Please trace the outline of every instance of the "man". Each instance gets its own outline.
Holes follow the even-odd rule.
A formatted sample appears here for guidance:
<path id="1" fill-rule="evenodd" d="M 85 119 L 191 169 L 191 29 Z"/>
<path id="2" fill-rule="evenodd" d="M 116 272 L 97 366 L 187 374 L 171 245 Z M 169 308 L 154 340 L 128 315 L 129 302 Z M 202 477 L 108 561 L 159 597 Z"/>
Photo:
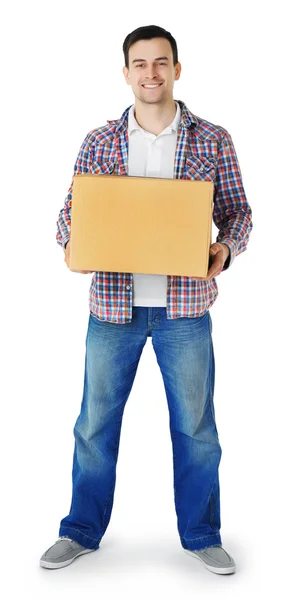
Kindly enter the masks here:
<path id="1" fill-rule="evenodd" d="M 225 574 L 236 572 L 235 561 L 222 546 L 220 531 L 220 498 L 218 469 L 222 452 L 216 426 L 213 401 L 215 369 L 212 336 L 212 323 L 209 311 L 218 294 L 215 277 L 230 266 L 236 256 L 246 249 L 252 227 L 251 210 L 246 199 L 239 166 L 231 137 L 227 131 L 191 113 L 183 101 L 173 99 L 173 87 L 181 72 L 176 43 L 170 33 L 157 26 L 140 27 L 127 36 L 123 45 L 125 64 L 123 71 L 126 83 L 131 86 L 136 103 L 125 110 L 121 118 L 89 132 L 80 149 L 73 174 L 95 173 L 214 181 L 214 222 L 219 230 L 216 242 L 210 246 L 211 263 L 207 277 L 203 279 L 192 276 L 152 275 L 133 273 L 94 272 L 89 297 L 90 312 L 86 344 L 85 379 L 81 410 L 74 427 L 75 445 L 73 461 L 73 491 L 70 512 L 60 523 L 59 538 L 41 557 L 40 565 L 49 569 L 67 566 L 78 556 L 98 549 L 111 517 L 116 477 L 116 468 L 123 411 L 132 387 L 141 353 L 148 337 L 152 337 L 152 342 L 163 377 L 170 415 L 170 425 L 174 462 L 174 494 L 178 530 L 182 547 L 192 556 L 201 560 L 205 567 L 214 573 Z M 57 222 L 57 241 L 65 250 L 65 260 L 69 268 L 72 183 Z"/>

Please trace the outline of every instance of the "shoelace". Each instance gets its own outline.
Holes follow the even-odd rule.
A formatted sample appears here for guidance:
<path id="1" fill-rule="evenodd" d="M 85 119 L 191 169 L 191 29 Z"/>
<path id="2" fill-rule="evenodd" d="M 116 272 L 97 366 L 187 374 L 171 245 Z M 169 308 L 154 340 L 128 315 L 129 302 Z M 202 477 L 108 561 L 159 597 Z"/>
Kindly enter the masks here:
<path id="1" fill-rule="evenodd" d="M 67 536 L 60 536 L 57 541 L 59 541 L 63 539 L 69 540 L 70 541 L 74 541 L 72 539 Z"/>

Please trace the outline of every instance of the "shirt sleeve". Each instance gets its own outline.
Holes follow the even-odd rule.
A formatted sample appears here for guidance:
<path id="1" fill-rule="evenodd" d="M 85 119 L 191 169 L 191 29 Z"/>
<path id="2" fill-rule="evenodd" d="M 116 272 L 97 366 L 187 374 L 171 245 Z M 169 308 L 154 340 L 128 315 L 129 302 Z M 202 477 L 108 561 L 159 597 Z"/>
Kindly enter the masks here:
<path id="1" fill-rule="evenodd" d="M 213 221 L 219 230 L 216 241 L 227 245 L 230 251 L 230 253 L 223 267 L 223 271 L 227 269 L 232 263 L 236 256 L 246 249 L 251 231 L 253 226 L 252 221 L 252 210 L 248 203 L 243 185 L 241 171 L 235 149 L 230 134 L 225 130 L 225 132 L 219 149 L 217 169 L 214 191 Z"/>
<path id="2" fill-rule="evenodd" d="M 56 241 L 64 250 L 66 243 L 70 240 L 71 218 L 72 197 L 73 183 L 73 178 L 64 202 L 64 207 L 60 211 L 56 225 L 57 229 L 56 234 Z M 91 136 L 89 132 L 81 145 L 74 167 L 74 173 L 73 175 L 85 173 L 89 172 L 93 159 L 93 153 L 91 143 Z"/>

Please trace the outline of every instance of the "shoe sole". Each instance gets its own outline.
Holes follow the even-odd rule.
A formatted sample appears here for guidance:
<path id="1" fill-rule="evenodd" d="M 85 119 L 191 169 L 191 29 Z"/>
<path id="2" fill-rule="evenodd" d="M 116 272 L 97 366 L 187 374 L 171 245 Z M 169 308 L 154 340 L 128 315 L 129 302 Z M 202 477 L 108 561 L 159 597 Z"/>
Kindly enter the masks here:
<path id="1" fill-rule="evenodd" d="M 214 573 L 219 574 L 228 574 L 235 573 L 236 570 L 236 566 L 234 565 L 227 567 L 214 567 L 206 563 L 197 555 L 186 549 L 183 550 L 192 557 L 197 559 L 201 561 L 205 567 L 205 568 Z"/>
<path id="2" fill-rule="evenodd" d="M 50 569 L 54 569 L 61 568 L 67 566 L 73 562 L 73 560 L 79 556 L 87 553 L 95 551 L 95 549 L 85 549 L 76 554 L 75 556 L 62 562 L 55 563 L 48 560 L 41 559 L 40 562 L 40 566 L 46 568 Z"/>

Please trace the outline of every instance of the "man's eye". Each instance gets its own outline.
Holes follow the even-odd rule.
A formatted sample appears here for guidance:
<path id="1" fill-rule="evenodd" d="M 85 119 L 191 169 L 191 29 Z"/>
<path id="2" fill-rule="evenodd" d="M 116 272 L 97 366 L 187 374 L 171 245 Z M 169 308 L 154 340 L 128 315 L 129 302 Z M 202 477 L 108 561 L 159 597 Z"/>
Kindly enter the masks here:
<path id="1" fill-rule="evenodd" d="M 166 63 L 162 62 L 158 63 L 161 65 L 164 65 L 165 67 Z M 135 65 L 138 67 L 143 66 L 143 64 L 138 64 L 140 65 Z"/>

